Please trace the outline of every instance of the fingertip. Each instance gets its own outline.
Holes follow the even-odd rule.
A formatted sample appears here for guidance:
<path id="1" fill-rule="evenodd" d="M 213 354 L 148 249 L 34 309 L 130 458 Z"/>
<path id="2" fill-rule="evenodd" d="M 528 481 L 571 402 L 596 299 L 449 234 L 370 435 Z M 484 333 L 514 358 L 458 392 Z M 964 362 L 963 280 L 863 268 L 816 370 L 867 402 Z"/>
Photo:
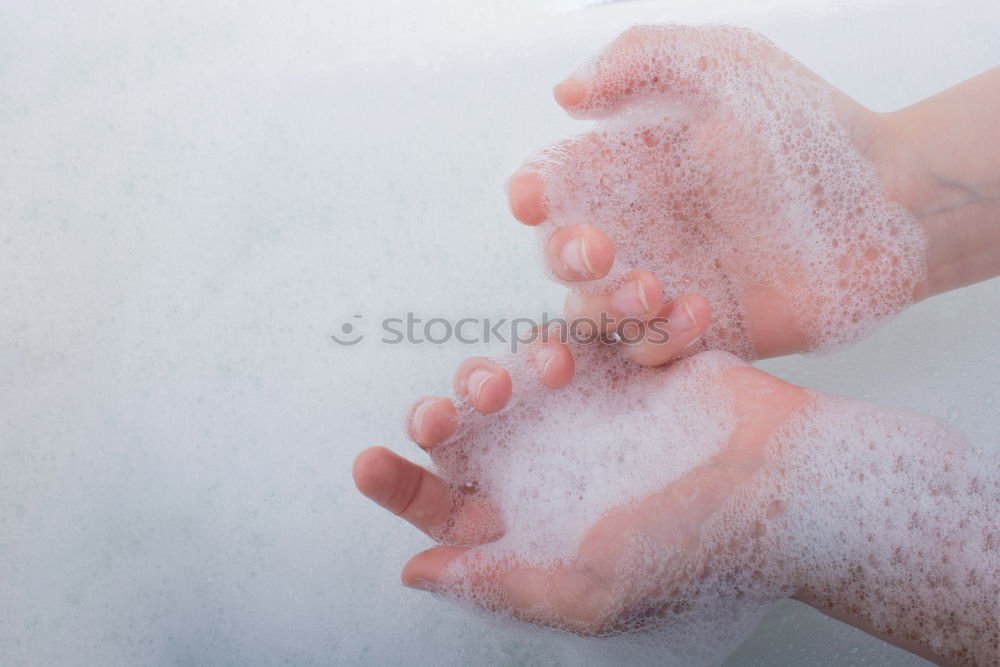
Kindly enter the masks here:
<path id="1" fill-rule="evenodd" d="M 615 249 L 613 242 L 601 231 L 591 225 L 584 224 L 561 228 L 551 235 L 546 244 L 546 258 L 553 273 L 559 278 L 569 281 L 587 281 L 602 278 L 608 275 L 614 263 Z"/>
<path id="2" fill-rule="evenodd" d="M 560 340 L 552 340 L 538 347 L 534 352 L 534 362 L 543 385 L 551 389 L 561 389 L 570 383 L 573 377 L 575 368 L 575 362 L 569 348 Z"/>
<path id="3" fill-rule="evenodd" d="M 518 169 L 510 178 L 507 185 L 508 201 L 510 209 L 515 218 L 524 224 L 530 226 L 535 226 L 545 221 L 547 214 L 544 196 L 544 183 L 539 173 L 532 166 L 526 165 Z"/>
<path id="4" fill-rule="evenodd" d="M 466 385 L 470 374 L 477 369 L 481 367 L 488 367 L 492 366 L 492 362 L 485 358 L 481 357 L 471 357 L 466 359 L 461 363 L 453 376 L 452 384 L 454 393 L 459 396 L 466 396 L 467 392 Z"/>
<path id="5" fill-rule="evenodd" d="M 411 410 L 407 420 L 408 437 L 423 448 L 427 448 L 445 441 L 457 432 L 458 420 L 457 410 L 451 400 L 445 397 L 429 396 L 418 401 Z"/>
<path id="6" fill-rule="evenodd" d="M 469 547 L 438 546 L 419 553 L 408 561 L 401 572 L 401 581 L 403 585 L 415 589 L 434 592 L 438 586 L 443 574 L 451 563 L 468 551 Z"/>
<path id="7" fill-rule="evenodd" d="M 352 465 L 352 477 L 356 487 L 361 494 L 381 505 L 381 491 L 384 483 L 391 475 L 391 469 L 394 454 L 385 447 L 377 446 L 362 451 L 355 459 Z"/>
<path id="8" fill-rule="evenodd" d="M 656 275 L 646 271 L 633 271 L 626 276 L 624 282 L 611 293 L 593 294 L 582 295 L 574 291 L 567 294 L 564 307 L 564 316 L 580 335 L 588 336 L 593 333 L 607 333 L 643 323 L 655 318 L 663 305 L 663 289 L 659 279 Z"/>
<path id="9" fill-rule="evenodd" d="M 503 408 L 509 400 L 512 392 L 512 381 L 506 370 L 485 358 L 474 357 L 467 360 L 461 364 L 453 379 L 453 386 L 456 394 L 464 398 L 481 414 L 490 414 L 496 412 Z"/>
<path id="10" fill-rule="evenodd" d="M 611 296 L 610 303 L 615 315 L 624 318 L 635 318 L 645 321 L 655 317 L 662 307 L 664 293 L 659 278 L 653 273 L 646 271 L 633 271 L 627 276 L 626 280 Z"/>
<path id="11" fill-rule="evenodd" d="M 700 42 L 699 29 L 686 26 L 633 26 L 625 31 L 598 56 L 586 72 L 586 87 L 581 89 L 579 80 L 573 78 L 556 86 L 554 92 L 557 102 L 575 117 L 595 119 L 615 114 L 643 97 L 668 93 L 679 97 L 700 89 L 697 75 L 699 67 L 672 66 L 668 61 L 693 65 L 697 61 L 689 61 L 685 51 L 691 54 L 702 49 L 672 48 L 682 43 Z M 656 46 L 668 44 L 672 53 L 668 56 Z"/>
<path id="12" fill-rule="evenodd" d="M 625 346 L 624 353 L 626 357 L 643 366 L 659 366 L 694 352 L 694 347 L 708 328 L 711 317 L 711 309 L 706 299 L 700 295 L 695 294 L 681 297 L 663 305 L 657 316 L 647 321 L 641 339 Z"/>
<path id="13" fill-rule="evenodd" d="M 661 312 L 661 316 L 666 324 L 676 345 L 681 349 L 700 339 L 709 325 L 711 311 L 708 302 L 701 295 L 693 294 L 680 297 L 665 305 Z"/>
<path id="14" fill-rule="evenodd" d="M 488 377 L 483 375 L 481 380 L 477 380 L 470 377 L 470 386 L 478 387 L 475 391 L 474 406 L 481 414 L 492 414 L 506 406 L 512 394 L 512 381 L 508 372 L 502 368 L 488 373 Z"/>
<path id="15" fill-rule="evenodd" d="M 587 90 L 587 85 L 583 82 L 572 79 L 567 79 L 554 86 L 553 91 L 553 96 L 556 102 L 565 109 L 577 106 L 583 101 L 586 96 Z"/>

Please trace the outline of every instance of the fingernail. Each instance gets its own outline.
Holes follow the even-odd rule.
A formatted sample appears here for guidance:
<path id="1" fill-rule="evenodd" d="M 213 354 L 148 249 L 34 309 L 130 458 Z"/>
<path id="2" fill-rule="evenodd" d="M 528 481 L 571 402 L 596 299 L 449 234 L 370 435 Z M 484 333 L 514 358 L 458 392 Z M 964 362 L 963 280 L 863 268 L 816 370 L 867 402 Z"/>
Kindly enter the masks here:
<path id="1" fill-rule="evenodd" d="M 465 387 L 467 395 L 470 401 L 474 403 L 478 403 L 480 394 L 485 386 L 493 377 L 493 372 L 483 367 L 472 372 L 467 378 Z"/>
<path id="2" fill-rule="evenodd" d="M 682 300 L 672 311 L 668 319 L 670 324 L 670 328 L 677 334 L 683 334 L 696 328 L 697 322 L 692 310 L 687 302 Z"/>
<path id="3" fill-rule="evenodd" d="M 628 317 L 637 317 L 645 315 L 649 312 L 649 306 L 644 289 L 640 280 L 634 280 L 627 283 L 614 293 L 611 300 L 611 304 L 613 308 L 622 314 Z"/>
<path id="4" fill-rule="evenodd" d="M 422 431 L 422 416 L 426 409 L 431 404 L 432 400 L 424 400 L 417 408 L 414 412 L 411 418 L 410 425 L 411 434 L 414 440 L 420 443 L 424 442 L 424 435 Z"/>
<path id="5" fill-rule="evenodd" d="M 569 241 L 563 246 L 560 257 L 565 268 L 581 277 L 589 277 L 595 274 L 594 270 L 587 255 L 586 243 L 584 237 L 580 236 Z"/>
<path id="6" fill-rule="evenodd" d="M 534 361 L 539 370 L 540 376 L 544 377 L 548 371 L 551 364 L 556 356 L 556 351 L 550 347 L 546 346 L 538 347 L 534 355 Z"/>

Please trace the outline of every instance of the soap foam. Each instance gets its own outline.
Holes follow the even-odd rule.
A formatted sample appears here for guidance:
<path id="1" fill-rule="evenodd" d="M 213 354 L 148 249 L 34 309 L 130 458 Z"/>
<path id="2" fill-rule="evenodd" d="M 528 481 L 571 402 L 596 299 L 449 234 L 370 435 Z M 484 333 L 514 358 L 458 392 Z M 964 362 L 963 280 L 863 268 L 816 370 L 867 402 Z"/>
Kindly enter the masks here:
<path id="1" fill-rule="evenodd" d="M 726 353 L 702 354 L 679 364 L 668 373 L 623 363 L 613 355 L 614 347 L 594 344 L 574 346 L 577 372 L 570 387 L 556 391 L 546 388 L 537 378 L 537 371 L 517 356 L 501 361 L 512 377 L 516 389 L 508 406 L 498 414 L 482 415 L 467 405 L 461 406 L 460 431 L 440 451 L 438 463 L 445 477 L 470 483 L 499 507 L 508 532 L 494 547 L 508 553 L 531 553 L 533 558 L 553 562 L 575 549 L 595 518 L 613 507 L 650 494 L 713 456 L 734 427 L 728 391 L 720 384 L 706 381 L 730 367 L 744 364 Z M 663 447 L 646 446 L 652 436 L 667 444 Z"/>
<path id="2" fill-rule="evenodd" d="M 613 289 L 629 270 L 652 270 L 663 282 L 667 298 L 695 292 L 705 295 L 713 307 L 713 324 L 703 340 L 708 349 L 725 349 L 750 360 L 754 355 L 745 319 L 751 295 L 778 293 L 810 350 L 821 350 L 860 339 L 912 302 L 914 287 L 926 276 L 924 231 L 912 215 L 888 199 L 871 163 L 860 154 L 839 119 L 831 92 L 758 33 L 733 27 L 652 26 L 633 29 L 576 76 L 602 91 L 583 100 L 582 115 L 610 115 L 589 133 L 542 152 L 531 161 L 544 180 L 549 220 L 539 228 L 543 244 L 559 228 L 585 223 L 598 227 L 613 240 L 617 253 L 610 275 L 599 281 L 566 284 L 582 294 Z"/>
<path id="3" fill-rule="evenodd" d="M 781 468 L 765 492 L 794 500 L 794 506 L 781 518 L 785 563 L 807 572 L 814 605 L 853 613 L 875 633 L 895 642 L 920 643 L 931 648 L 948 664 L 1000 664 L 1000 480 L 996 460 L 986 460 L 971 449 L 963 436 L 946 423 L 925 416 L 843 398 L 821 397 L 811 408 L 792 417 L 774 434 L 772 446 Z"/>
<path id="4" fill-rule="evenodd" d="M 669 513 L 640 528 L 629 527 L 609 543 L 610 563 L 579 558 L 589 530 L 611 512 L 627 511 L 720 453 L 736 429 L 735 396 L 724 379 L 729 371 L 747 365 L 725 352 L 704 352 L 664 370 L 621 365 L 609 346 L 576 347 L 577 377 L 563 390 L 544 389 L 521 358 L 506 361 L 516 387 L 510 406 L 498 414 L 483 416 L 464 406 L 461 432 L 442 448 L 441 474 L 474 488 L 498 508 L 507 531 L 498 541 L 477 547 L 451 566 L 438 591 L 446 597 L 509 619 L 516 604 L 496 582 L 513 565 L 570 572 L 550 581 L 540 577 L 533 589 L 541 601 L 518 617 L 585 636 L 571 641 L 582 650 L 580 661 L 680 665 L 717 664 L 750 633 L 772 602 L 809 588 L 817 603 L 847 613 L 858 606 L 876 631 L 898 641 L 915 628 L 927 642 L 960 663 L 968 647 L 996 645 L 1000 571 L 997 556 L 1000 539 L 995 516 L 1000 487 L 996 472 L 978 462 L 960 433 L 936 419 L 874 405 L 815 394 L 768 436 L 766 463 L 701 522 L 682 513 Z M 694 525 L 690 546 L 657 538 L 664 526 Z M 899 619 L 906 629 L 895 627 L 886 619 Z"/>

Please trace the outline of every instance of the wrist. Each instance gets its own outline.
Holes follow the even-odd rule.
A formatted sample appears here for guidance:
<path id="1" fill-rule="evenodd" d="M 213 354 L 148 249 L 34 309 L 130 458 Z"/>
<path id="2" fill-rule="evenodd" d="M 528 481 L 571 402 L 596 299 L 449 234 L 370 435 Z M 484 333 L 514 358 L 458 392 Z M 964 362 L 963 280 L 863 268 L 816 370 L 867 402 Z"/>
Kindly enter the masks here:
<path id="1" fill-rule="evenodd" d="M 819 396 L 811 411 L 781 433 L 782 484 L 789 499 L 781 550 L 796 586 L 794 597 L 833 617 L 936 662 L 963 664 L 970 655 L 984 665 L 996 662 L 999 571 L 995 567 L 997 547 L 993 540 L 997 519 L 983 508 L 996 506 L 1000 482 L 959 433 L 943 423 L 924 416 L 835 397 Z"/>
<path id="2" fill-rule="evenodd" d="M 880 114 L 884 137 L 879 170 L 890 197 L 913 214 L 924 229 L 927 239 L 927 278 L 916 288 L 914 298 L 918 300 L 1000 275 L 1000 140 L 994 136 L 996 118 L 1000 116 L 1000 67 L 951 89 L 896 112 Z"/>

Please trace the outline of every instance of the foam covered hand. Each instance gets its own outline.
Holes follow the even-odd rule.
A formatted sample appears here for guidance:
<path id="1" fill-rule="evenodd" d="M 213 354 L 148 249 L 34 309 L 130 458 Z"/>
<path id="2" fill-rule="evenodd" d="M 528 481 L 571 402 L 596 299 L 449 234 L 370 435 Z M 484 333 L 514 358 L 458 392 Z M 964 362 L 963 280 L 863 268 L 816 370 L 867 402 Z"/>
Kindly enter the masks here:
<path id="1" fill-rule="evenodd" d="M 860 339 L 914 300 L 926 275 L 926 232 L 916 218 L 896 203 L 890 176 L 888 125 L 884 118 L 845 96 L 755 32 L 731 27 L 652 26 L 632 28 L 555 90 L 557 101 L 576 117 L 599 120 L 591 131 L 543 150 L 516 173 L 509 183 L 510 205 L 517 219 L 539 227 L 548 267 L 555 277 L 573 288 L 565 305 L 568 318 L 611 316 L 612 322 L 665 316 L 687 327 L 697 323 L 700 313 L 663 302 L 683 294 L 702 294 L 711 306 L 713 321 L 702 340 L 704 348 L 728 350 L 745 359 L 827 348 Z M 665 362 L 673 353 L 651 337 L 645 343 L 624 348 L 633 359 L 649 366 Z"/>
<path id="2" fill-rule="evenodd" d="M 574 353 L 555 340 L 505 362 L 471 358 L 455 373 L 456 400 L 431 396 L 416 403 L 409 419 L 410 436 L 432 456 L 434 471 L 424 469 L 383 448 L 368 449 L 355 461 L 354 478 L 363 493 L 443 544 L 415 556 L 404 568 L 403 582 L 502 615 L 601 639 L 597 646 L 648 664 L 716 664 L 744 638 L 773 600 L 794 595 L 871 632 L 939 659 L 971 648 L 982 658 L 995 643 L 1000 581 L 996 519 L 987 510 L 1000 496 L 996 475 L 970 455 L 961 436 L 939 422 L 916 415 L 816 394 L 780 381 L 723 352 L 704 352 L 663 370 L 621 364 L 610 346 L 575 346 Z"/>
<path id="3" fill-rule="evenodd" d="M 418 467 L 381 448 L 367 451 L 356 463 L 355 476 L 360 490 L 447 545 L 420 554 L 405 567 L 404 582 L 475 603 L 478 607 L 586 635 L 611 635 L 663 625 L 666 615 L 690 637 L 670 650 L 700 652 L 719 645 L 717 639 L 699 649 L 692 633 L 708 619 L 712 632 L 742 637 L 753 614 L 734 616 L 719 605 L 717 576 L 753 582 L 739 572 L 772 571 L 765 525 L 781 508 L 764 499 L 733 503 L 739 488 L 749 485 L 765 459 L 762 447 L 769 432 L 808 397 L 808 393 L 756 370 L 725 353 L 705 353 L 663 372 L 634 367 L 623 373 L 611 347 L 577 348 L 577 375 L 571 387 L 553 391 L 552 372 L 568 379 L 570 358 L 560 355 L 550 364 L 536 364 L 537 352 L 499 364 L 480 359 L 468 361 L 455 376 L 460 401 L 429 397 L 418 403 L 410 417 L 410 432 L 435 460 L 436 474 Z M 755 598 L 758 605 L 794 591 L 794 582 L 779 575 Z"/>

